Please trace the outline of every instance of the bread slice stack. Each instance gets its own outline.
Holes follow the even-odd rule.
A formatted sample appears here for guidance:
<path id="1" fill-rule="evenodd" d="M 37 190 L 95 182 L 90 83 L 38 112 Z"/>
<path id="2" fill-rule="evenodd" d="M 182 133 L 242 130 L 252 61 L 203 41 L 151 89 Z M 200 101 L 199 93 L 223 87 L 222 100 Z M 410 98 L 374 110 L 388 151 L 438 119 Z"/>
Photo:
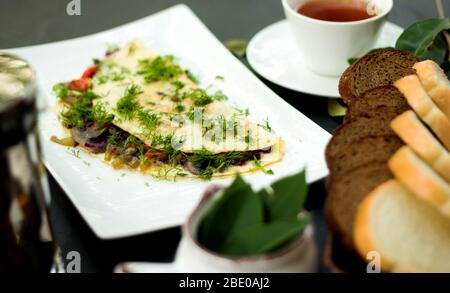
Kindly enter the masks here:
<path id="1" fill-rule="evenodd" d="M 415 63 L 417 75 L 407 76 L 395 82 L 395 86 L 404 94 L 409 104 L 417 115 L 412 112 L 403 113 L 392 122 L 392 128 L 407 142 L 407 147 L 402 148 L 389 160 L 389 167 L 400 182 L 419 198 L 432 205 L 450 219 L 450 116 L 446 115 L 450 113 L 450 83 L 438 65 L 431 60 Z"/>
<path id="2" fill-rule="evenodd" d="M 357 249 L 365 260 L 368 252 L 379 252 L 381 257 L 381 270 L 393 272 L 450 272 L 450 221 L 435 210 L 433 206 L 425 204 L 415 196 L 397 180 L 391 180 L 382 184 L 366 197 L 358 208 L 355 224 L 355 241 Z"/>
<path id="3" fill-rule="evenodd" d="M 336 130 L 326 149 L 326 160 L 330 171 L 328 195 L 325 208 L 327 219 L 330 229 L 345 246 L 354 248 L 353 229 L 353 223 L 358 205 L 374 188 L 393 177 L 386 161 L 404 144 L 394 132 L 390 126 L 391 120 L 410 108 L 402 93 L 393 86 L 394 82 L 401 78 L 416 73 L 412 66 L 419 61 L 414 55 L 394 49 L 386 49 L 365 56 L 351 66 L 343 75 L 340 80 L 339 87 L 340 93 L 348 108 L 343 125 Z"/>
<path id="4" fill-rule="evenodd" d="M 417 155 L 445 179 L 450 182 L 450 154 L 437 138 L 428 129 L 420 120 L 418 116 L 412 111 L 410 110 L 403 113 L 397 117 L 391 122 L 391 126 L 394 131 Z"/>
<path id="5" fill-rule="evenodd" d="M 412 272 L 450 272 L 450 116 L 450 84 L 438 65 L 428 60 L 413 65 L 418 75 L 409 75 L 395 82 L 395 86 L 404 94 L 408 103 L 414 111 L 409 110 L 396 117 L 391 123 L 392 128 L 406 144 L 391 157 L 388 164 L 396 179 L 380 185 L 359 205 L 355 219 L 354 233 L 355 244 L 360 254 L 364 257 L 370 251 L 378 251 L 382 257 L 382 269 L 391 271 Z"/>
<path id="6" fill-rule="evenodd" d="M 441 141 L 447 149 L 450 149 L 450 119 L 444 113 L 445 109 L 438 107 L 423 87 L 419 79 L 416 75 L 410 75 L 398 80 L 395 85 L 404 95 L 406 98 L 408 103 L 421 119 L 432 130 Z"/>
<path id="7" fill-rule="evenodd" d="M 413 68 L 415 69 L 418 76 L 423 86 L 427 92 L 436 104 L 442 111 L 446 115 L 449 120 L 450 118 L 450 83 L 447 77 L 439 65 L 434 62 L 430 60 L 425 61 L 416 63 Z"/>

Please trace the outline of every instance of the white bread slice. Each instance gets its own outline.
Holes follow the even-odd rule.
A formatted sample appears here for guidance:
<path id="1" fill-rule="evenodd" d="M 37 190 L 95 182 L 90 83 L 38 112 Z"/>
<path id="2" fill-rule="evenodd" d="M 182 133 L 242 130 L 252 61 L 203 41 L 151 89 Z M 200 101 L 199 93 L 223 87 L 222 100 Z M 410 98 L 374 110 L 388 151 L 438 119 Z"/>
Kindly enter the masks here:
<path id="1" fill-rule="evenodd" d="M 409 110 L 396 117 L 391 123 L 391 127 L 398 136 L 417 154 L 435 170 L 450 183 L 450 154 L 433 135 L 423 124 L 412 110 Z"/>
<path id="2" fill-rule="evenodd" d="M 450 120 L 450 83 L 446 75 L 443 71 L 438 64 L 431 60 L 427 60 L 420 62 L 416 63 L 413 67 L 416 71 L 417 75 L 419 78 L 423 86 L 433 100 L 446 116 Z"/>
<path id="3" fill-rule="evenodd" d="M 450 185 L 423 161 L 417 157 L 409 147 L 404 146 L 397 151 L 391 158 L 388 163 L 390 169 L 397 179 L 414 194 L 425 201 L 434 206 L 450 219 Z"/>
<path id="4" fill-rule="evenodd" d="M 426 124 L 430 127 L 446 148 L 448 150 L 450 150 L 450 121 L 436 105 L 425 91 L 419 79 L 416 75 L 409 75 L 398 80 L 394 84 L 406 98 L 408 103 L 411 107 Z"/>
<path id="5" fill-rule="evenodd" d="M 362 201 L 357 210 L 354 228 L 355 245 L 360 255 L 365 259 L 369 251 L 375 251 L 380 253 L 381 259 L 381 270 L 395 272 L 450 272 L 450 221 L 439 213 L 431 206 L 425 203 L 413 195 L 397 180 L 389 180 L 375 189 Z"/>

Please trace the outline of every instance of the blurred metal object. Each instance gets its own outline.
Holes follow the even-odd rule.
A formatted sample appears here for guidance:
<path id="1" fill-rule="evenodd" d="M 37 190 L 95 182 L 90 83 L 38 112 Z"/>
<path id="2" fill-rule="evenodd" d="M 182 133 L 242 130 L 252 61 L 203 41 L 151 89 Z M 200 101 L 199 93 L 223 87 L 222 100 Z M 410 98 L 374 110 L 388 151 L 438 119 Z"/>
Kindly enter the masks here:
<path id="1" fill-rule="evenodd" d="M 50 199 L 46 173 L 40 158 L 40 146 L 36 128 L 37 122 L 35 73 L 27 62 L 15 56 L 0 53 L 0 271 L 15 271 L 22 272 L 26 271 L 49 272 L 54 262 L 56 246 L 52 240 L 48 214 Z"/>

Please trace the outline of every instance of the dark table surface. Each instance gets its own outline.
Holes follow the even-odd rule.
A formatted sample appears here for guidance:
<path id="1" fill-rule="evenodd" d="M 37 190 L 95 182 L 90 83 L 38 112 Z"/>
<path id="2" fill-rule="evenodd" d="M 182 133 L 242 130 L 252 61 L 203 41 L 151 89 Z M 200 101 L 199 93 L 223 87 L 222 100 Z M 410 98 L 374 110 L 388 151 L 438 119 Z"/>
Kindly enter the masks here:
<path id="1" fill-rule="evenodd" d="M 283 18 L 282 8 L 279 0 L 191 0 L 184 1 L 166 0 L 80 0 L 82 16 L 67 16 L 65 7 L 71 0 L 0 0 L 0 49 L 38 44 L 66 39 L 99 32 L 146 16 L 178 3 L 186 3 L 221 41 L 238 38 L 248 40 L 264 27 Z M 70 251 L 78 251 L 81 255 L 81 272 L 111 272 L 115 264 L 122 261 L 172 261 L 180 236 L 180 231 L 178 227 L 122 239 L 104 241 L 97 238 L 90 229 L 54 179 L 50 177 L 52 197 L 51 216 L 56 238 L 64 256 Z M 287 90 L 264 80 L 263 81 L 285 100 L 325 129 L 331 133 L 341 122 L 330 117 L 327 112 L 327 100 Z M 395 0 L 395 5 L 389 20 L 404 27 L 420 19 L 437 16 L 437 11 L 433 0 Z M 325 225 L 321 208 L 325 194 L 325 182 L 322 180 L 312 184 L 310 194 L 314 195 L 307 204 L 309 209 L 313 211 L 319 247 L 323 247 L 327 229 Z M 450 14 L 450 0 L 443 0 L 446 11 Z"/>

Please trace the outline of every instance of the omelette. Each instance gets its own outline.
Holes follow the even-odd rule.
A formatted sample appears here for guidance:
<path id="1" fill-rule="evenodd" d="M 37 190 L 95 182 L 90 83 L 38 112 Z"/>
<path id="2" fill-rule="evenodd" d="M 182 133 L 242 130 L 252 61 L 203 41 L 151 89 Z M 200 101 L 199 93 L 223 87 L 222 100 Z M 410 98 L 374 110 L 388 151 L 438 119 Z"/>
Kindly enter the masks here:
<path id="1" fill-rule="evenodd" d="M 54 142 L 81 148 L 117 169 L 126 168 L 133 169 L 159 178 L 170 179 L 182 177 L 195 177 L 204 179 L 254 171 L 272 173 L 264 167 L 282 160 L 284 152 L 284 141 L 274 133 L 267 120 L 262 123 L 255 123 L 249 120 L 249 111 L 229 104 L 227 96 L 220 90 L 213 91 L 209 88 L 201 88 L 197 79 L 190 71 L 181 67 L 172 55 L 157 55 L 138 41 L 133 41 L 120 48 L 110 49 L 102 60 L 95 60 L 95 64 L 86 69 L 81 78 L 55 85 L 54 90 L 58 98 L 57 106 L 59 119 L 69 135 L 65 139 L 52 138 Z"/>

